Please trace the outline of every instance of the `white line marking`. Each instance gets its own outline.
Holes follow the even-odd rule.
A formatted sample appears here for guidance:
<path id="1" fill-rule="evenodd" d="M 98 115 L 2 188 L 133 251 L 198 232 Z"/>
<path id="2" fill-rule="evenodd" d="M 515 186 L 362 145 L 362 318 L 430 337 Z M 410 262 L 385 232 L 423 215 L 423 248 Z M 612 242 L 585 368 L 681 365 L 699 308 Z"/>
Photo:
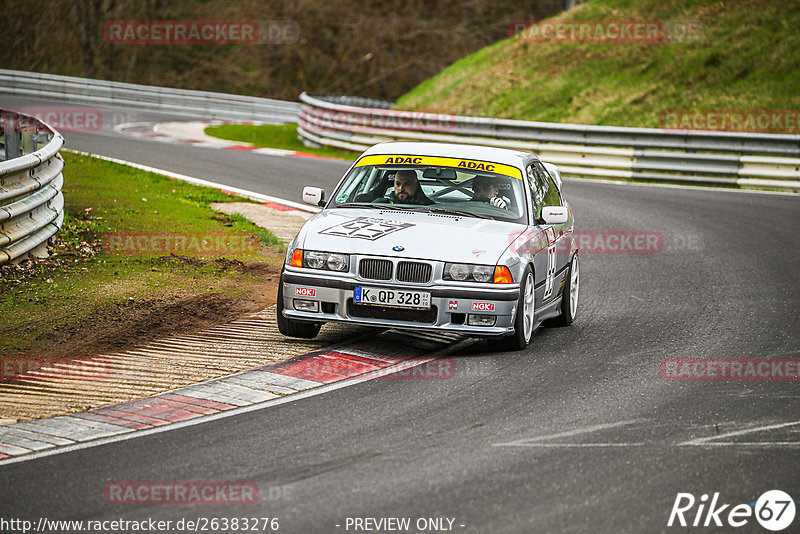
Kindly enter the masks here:
<path id="1" fill-rule="evenodd" d="M 150 131 L 152 131 L 152 127 L 154 123 L 151 121 L 142 121 L 138 122 L 129 122 L 116 125 L 112 129 L 114 132 L 121 133 L 128 128 L 145 127 L 150 127 Z"/>
<path id="2" fill-rule="evenodd" d="M 154 434 L 161 433 L 235 416 L 253 411 L 260 410 L 322 394 L 365 382 L 382 376 L 388 372 L 401 371 L 421 365 L 437 358 L 457 351 L 464 347 L 474 343 L 474 339 L 467 339 L 423 357 L 401 362 L 395 365 L 375 370 L 355 377 L 306 390 L 298 393 L 224 411 L 188 420 L 125 434 L 121 434 L 42 451 L 37 451 L 16 457 L 0 459 L 0 466 L 15 463 L 38 459 L 44 457 L 80 450 Z"/>
<path id="3" fill-rule="evenodd" d="M 613 447 L 637 447 L 647 445 L 643 442 L 638 442 L 636 443 L 536 443 L 514 444 L 513 445 L 518 446 L 533 448 L 591 448 L 596 447 L 600 448 Z M 496 444 L 493 446 L 503 446 L 512 445 L 511 443 L 507 444 Z"/>
<path id="4" fill-rule="evenodd" d="M 563 178 L 564 181 L 575 182 L 587 182 L 601 184 L 605 184 L 629 186 L 652 187 L 687 190 L 701 190 L 719 192 L 740 193 L 763 194 L 798 197 L 798 193 L 778 191 L 765 191 L 745 189 L 737 189 L 725 187 L 716 187 L 692 185 L 684 185 L 668 184 L 631 182 L 615 180 L 608 180 L 592 178 Z"/>
<path id="5" fill-rule="evenodd" d="M 607 429 L 634 424 L 643 421 L 640 419 L 622 421 L 611 423 L 594 425 L 553 434 L 521 439 L 503 443 L 496 443 L 492 446 L 539 446 L 537 442 L 575 436 Z M 568 444 L 550 444 L 553 446 L 570 445 Z"/>
<path id="6" fill-rule="evenodd" d="M 240 196 L 261 202 L 270 202 L 287 206 L 309 213 L 315 213 L 321 211 L 321 208 L 316 208 L 312 206 L 251 191 L 209 181 L 170 171 L 136 163 L 124 160 L 76 150 L 62 148 L 61 150 L 67 152 L 96 158 L 132 167 L 149 172 L 163 175 L 175 179 L 202 186 L 234 193 Z"/>
<path id="7" fill-rule="evenodd" d="M 757 447 L 800 447 L 800 442 L 718 442 L 696 443 L 685 442 L 678 445 L 681 446 L 691 446 L 714 447 L 736 446 Z"/>
<path id="8" fill-rule="evenodd" d="M 713 445 L 712 441 L 719 440 L 731 437 L 764 431 L 779 429 L 791 426 L 800 425 L 800 421 L 795 421 L 793 422 L 781 423 L 746 429 L 706 437 L 698 438 L 679 443 L 678 446 L 697 445 L 704 445 L 708 444 Z"/>

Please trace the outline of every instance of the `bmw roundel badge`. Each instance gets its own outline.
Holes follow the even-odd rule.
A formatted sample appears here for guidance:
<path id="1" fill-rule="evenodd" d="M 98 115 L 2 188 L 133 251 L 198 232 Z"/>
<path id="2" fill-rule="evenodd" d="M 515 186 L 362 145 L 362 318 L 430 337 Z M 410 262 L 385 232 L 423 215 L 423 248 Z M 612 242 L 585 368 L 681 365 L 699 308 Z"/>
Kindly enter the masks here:
<path id="1" fill-rule="evenodd" d="M 394 246 L 392 250 L 398 252 L 403 251 L 404 249 L 404 247 L 397 245 L 395 246 Z"/>

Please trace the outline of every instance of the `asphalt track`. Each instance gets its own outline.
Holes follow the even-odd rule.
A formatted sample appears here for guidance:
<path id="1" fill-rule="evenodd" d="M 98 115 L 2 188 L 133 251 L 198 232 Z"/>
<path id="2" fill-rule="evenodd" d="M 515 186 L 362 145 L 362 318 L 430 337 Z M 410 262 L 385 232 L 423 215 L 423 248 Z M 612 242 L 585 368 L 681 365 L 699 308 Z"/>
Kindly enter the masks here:
<path id="1" fill-rule="evenodd" d="M 383 380 L 367 382 L 264 409 L 134 439 L 0 466 L 0 518 L 101 520 L 260 517 L 280 518 L 280 532 L 357 532 L 347 518 L 450 518 L 455 532 L 684 532 L 666 525 L 677 493 L 719 494 L 725 504 L 753 503 L 765 490 L 780 489 L 800 500 L 800 388 L 797 381 L 669 382 L 659 375 L 664 358 L 797 358 L 800 354 L 800 278 L 798 274 L 800 201 L 797 197 L 682 188 L 640 187 L 568 180 L 564 185 L 580 230 L 643 230 L 663 233 L 664 249 L 654 254 L 583 254 L 581 298 L 577 321 L 572 327 L 539 329 L 530 348 L 522 353 L 493 353 L 479 340 L 456 354 L 456 373 L 445 380 Z M 304 184 L 332 187 L 347 164 L 160 144 L 103 132 L 66 134 L 68 147 L 126 159 L 296 201 Z M 245 481 L 259 485 L 259 502 L 244 506 L 107 505 L 103 486 L 116 481 Z M 21 100 L 0 96 L 0 105 L 20 105 Z M 741 531 L 765 531 L 752 519 Z M 797 532 L 799 517 L 786 532 Z M 152 121 L 170 117 L 145 114 Z M 693 521 L 697 505 L 685 517 Z"/>

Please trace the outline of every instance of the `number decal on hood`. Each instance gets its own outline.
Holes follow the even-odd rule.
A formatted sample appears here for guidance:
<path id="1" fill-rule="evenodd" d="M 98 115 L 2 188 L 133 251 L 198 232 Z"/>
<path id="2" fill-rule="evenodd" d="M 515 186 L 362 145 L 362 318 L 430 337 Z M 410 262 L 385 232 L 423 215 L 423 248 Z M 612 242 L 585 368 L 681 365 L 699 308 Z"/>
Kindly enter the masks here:
<path id="1" fill-rule="evenodd" d="M 376 240 L 387 235 L 403 229 L 415 226 L 414 224 L 410 223 L 365 217 L 359 217 L 323 230 L 318 233 L 322 234 L 333 235 L 347 238 L 351 238 L 371 240 Z"/>

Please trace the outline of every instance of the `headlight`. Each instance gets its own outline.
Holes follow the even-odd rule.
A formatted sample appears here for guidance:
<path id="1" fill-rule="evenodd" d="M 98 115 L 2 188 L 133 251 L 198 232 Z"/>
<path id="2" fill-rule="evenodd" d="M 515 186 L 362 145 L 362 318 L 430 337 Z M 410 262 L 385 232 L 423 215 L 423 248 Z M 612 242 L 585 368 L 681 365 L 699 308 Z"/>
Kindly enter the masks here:
<path id="1" fill-rule="evenodd" d="M 291 265 L 314 269 L 329 270 L 339 272 L 347 272 L 349 269 L 349 256 L 345 254 L 295 249 L 293 252 Z M 302 265 L 298 265 L 294 256 L 302 255 Z"/>
<path id="2" fill-rule="evenodd" d="M 304 266 L 309 268 L 316 269 L 324 269 L 326 262 L 327 258 L 327 254 L 319 252 L 311 251 L 305 251 L 304 258 Z"/>
<path id="3" fill-rule="evenodd" d="M 449 267 L 446 268 L 446 273 L 454 280 L 462 281 L 467 279 L 470 273 L 470 270 L 468 266 L 463 264 L 449 264 Z"/>
<path id="4" fill-rule="evenodd" d="M 472 271 L 472 275 L 475 280 L 479 282 L 488 282 L 492 280 L 494 272 L 494 266 L 475 265 Z"/>
<path id="5" fill-rule="evenodd" d="M 455 263 L 446 263 L 444 269 L 443 280 L 475 282 L 489 283 L 493 282 L 495 266 L 481 265 L 474 265 Z"/>
<path id="6" fill-rule="evenodd" d="M 326 262 L 327 268 L 333 271 L 348 271 L 348 260 L 346 255 L 340 254 L 329 254 Z"/>

